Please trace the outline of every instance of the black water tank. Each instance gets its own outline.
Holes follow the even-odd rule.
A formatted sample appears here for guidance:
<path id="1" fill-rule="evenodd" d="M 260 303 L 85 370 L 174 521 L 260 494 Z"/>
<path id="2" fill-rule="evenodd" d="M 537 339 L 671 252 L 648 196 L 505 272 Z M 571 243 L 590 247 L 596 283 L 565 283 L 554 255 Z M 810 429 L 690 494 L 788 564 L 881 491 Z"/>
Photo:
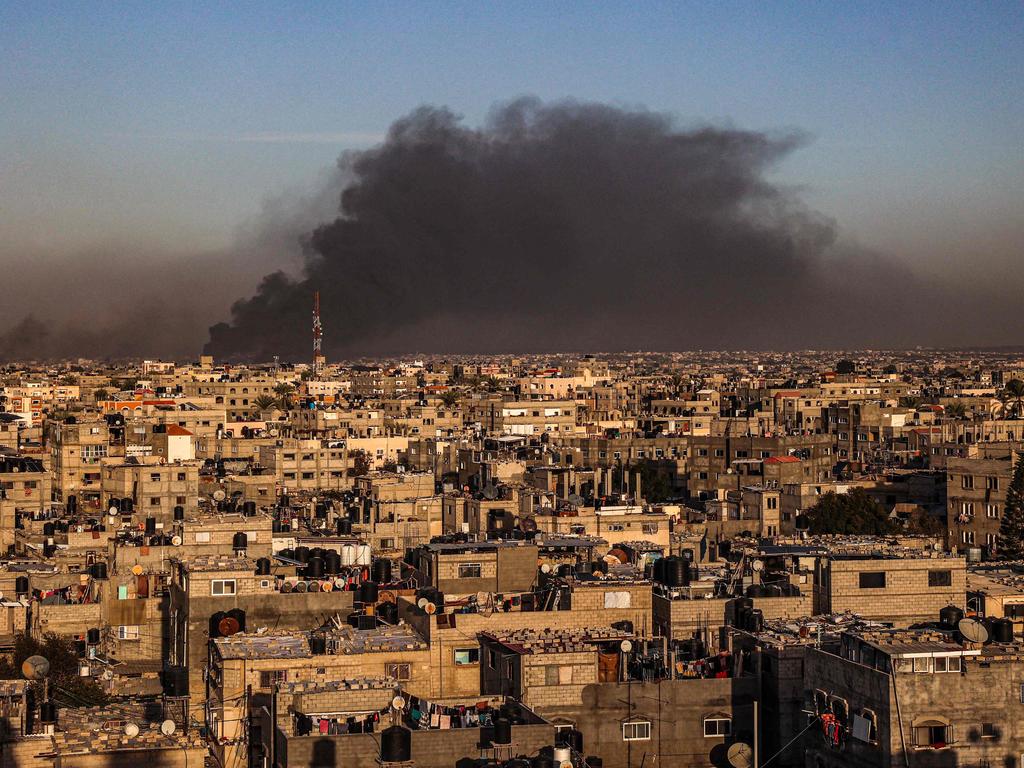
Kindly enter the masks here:
<path id="1" fill-rule="evenodd" d="M 95 580 L 107 580 L 107 564 L 104 562 L 98 562 L 90 566 L 90 573 Z"/>
<path id="2" fill-rule="evenodd" d="M 652 570 L 654 581 L 664 584 L 665 563 L 665 558 L 661 557 L 654 561 Z"/>
<path id="3" fill-rule="evenodd" d="M 531 768 L 554 768 L 554 761 L 552 756 L 543 753 L 536 756 L 531 759 Z"/>
<path id="4" fill-rule="evenodd" d="M 280 550 L 277 554 L 281 557 L 286 559 L 293 560 L 295 555 L 294 550 L 287 548 Z"/>
<path id="5" fill-rule="evenodd" d="M 810 525 L 810 521 L 806 515 L 796 515 L 794 522 L 794 526 L 797 531 L 805 531 L 809 530 Z"/>
<path id="6" fill-rule="evenodd" d="M 496 745 L 506 745 L 511 743 L 512 735 L 512 728 L 511 721 L 507 718 L 503 717 L 499 717 L 494 720 L 493 729 L 492 743 Z"/>
<path id="7" fill-rule="evenodd" d="M 339 518 L 336 522 L 337 535 L 342 536 L 347 536 L 351 535 L 352 529 L 352 521 L 345 518 Z"/>
<path id="8" fill-rule="evenodd" d="M 176 505 L 173 510 L 173 519 L 177 521 L 184 520 L 185 512 L 184 507 L 180 505 Z"/>
<path id="9" fill-rule="evenodd" d="M 731 541 L 725 540 L 718 543 L 718 554 L 720 559 L 728 559 L 731 552 Z"/>
<path id="10" fill-rule="evenodd" d="M 596 756 L 588 756 L 585 761 L 588 768 L 603 768 L 603 758 Z"/>
<path id="11" fill-rule="evenodd" d="M 249 517 L 255 516 L 257 511 L 257 507 L 255 501 L 245 501 L 242 507 L 243 515 Z"/>
<path id="12" fill-rule="evenodd" d="M 388 559 L 378 559 L 373 563 L 372 570 L 372 580 L 380 584 L 386 584 L 391 582 L 392 570 L 392 562 Z"/>
<path id="13" fill-rule="evenodd" d="M 77 509 L 77 497 L 71 494 L 67 499 L 66 506 L 68 513 L 74 514 Z"/>
<path id="14" fill-rule="evenodd" d="M 286 493 L 280 497 L 280 506 L 286 508 L 290 506 L 290 498 Z"/>
<path id="15" fill-rule="evenodd" d="M 15 591 L 17 596 L 27 595 L 29 592 L 29 579 L 25 576 L 18 576 L 15 580 Z"/>
<path id="16" fill-rule="evenodd" d="M 145 520 L 145 534 L 148 536 L 154 535 L 157 529 L 156 526 L 157 521 L 155 517 L 147 517 Z"/>
<path id="17" fill-rule="evenodd" d="M 134 500 L 130 497 L 126 497 L 121 500 L 121 505 L 120 507 L 122 512 L 130 512 L 134 511 Z"/>
<path id="18" fill-rule="evenodd" d="M 326 637 L 323 635 L 315 634 L 310 636 L 310 650 L 313 655 L 326 655 L 327 651 L 327 644 Z"/>
<path id="19" fill-rule="evenodd" d="M 299 546 L 294 551 L 293 559 L 304 564 L 307 563 L 310 558 L 310 551 L 308 547 L 304 546 Z"/>
<path id="20" fill-rule="evenodd" d="M 999 618 L 992 622 L 991 632 L 993 642 L 1006 644 L 1013 643 L 1014 637 L 1014 631 L 1012 619 L 1004 618 Z"/>
<path id="21" fill-rule="evenodd" d="M 315 507 L 315 517 L 318 519 L 322 519 L 326 518 L 328 509 L 326 503 L 318 502 Z"/>
<path id="22" fill-rule="evenodd" d="M 396 603 L 385 602 L 378 605 L 376 609 L 376 615 L 386 623 L 394 625 L 398 623 L 398 607 Z"/>
<path id="23" fill-rule="evenodd" d="M 376 603 L 378 600 L 379 595 L 378 584 L 373 581 L 365 581 L 360 586 L 358 595 L 361 602 L 369 604 Z"/>
<path id="24" fill-rule="evenodd" d="M 312 557 L 306 562 L 305 573 L 306 578 L 321 578 L 324 574 L 324 562 L 322 558 L 318 557 Z"/>
<path id="25" fill-rule="evenodd" d="M 57 705 L 51 701 L 41 703 L 40 708 L 40 721 L 44 724 L 57 724 Z"/>
<path id="26" fill-rule="evenodd" d="M 53 537 L 56 531 L 56 527 L 54 523 L 50 522 L 45 522 L 43 528 L 43 535 L 46 537 Z"/>
<path id="27" fill-rule="evenodd" d="M 243 532 L 236 532 L 233 537 L 232 541 L 234 550 L 245 550 L 247 547 L 247 534 Z"/>
<path id="28" fill-rule="evenodd" d="M 324 572 L 334 575 L 341 571 L 341 555 L 340 555 L 332 549 L 327 550 L 327 557 L 324 558 Z"/>
<path id="29" fill-rule="evenodd" d="M 284 524 L 277 518 L 275 517 L 272 522 L 272 532 L 277 533 L 284 532 L 285 530 Z"/>
<path id="30" fill-rule="evenodd" d="M 89 628 L 87 631 L 87 644 L 91 646 L 96 646 L 100 644 L 100 640 L 101 634 L 99 628 Z"/>
<path id="31" fill-rule="evenodd" d="M 398 725 L 394 725 L 384 730 L 381 734 L 380 761 L 384 763 L 399 763 L 411 761 L 411 730 Z"/>
<path id="32" fill-rule="evenodd" d="M 256 575 L 270 575 L 272 564 L 270 558 L 259 558 L 256 562 Z"/>
<path id="33" fill-rule="evenodd" d="M 964 611 L 953 605 L 949 605 L 939 610 L 939 617 L 940 623 L 944 628 L 951 629 L 957 628 L 959 621 L 964 618 Z"/>
<path id="34" fill-rule="evenodd" d="M 220 625 L 223 620 L 227 617 L 227 612 L 219 611 L 211 615 L 209 622 L 209 638 L 216 638 L 221 636 Z"/>
<path id="35" fill-rule="evenodd" d="M 598 560 L 591 564 L 591 570 L 593 573 L 597 573 L 608 574 L 608 563 L 603 560 Z"/>
<path id="36" fill-rule="evenodd" d="M 689 561 L 678 557 L 671 556 L 665 559 L 664 572 L 664 582 L 666 586 L 673 587 L 681 587 L 689 585 L 690 577 L 690 565 Z"/>

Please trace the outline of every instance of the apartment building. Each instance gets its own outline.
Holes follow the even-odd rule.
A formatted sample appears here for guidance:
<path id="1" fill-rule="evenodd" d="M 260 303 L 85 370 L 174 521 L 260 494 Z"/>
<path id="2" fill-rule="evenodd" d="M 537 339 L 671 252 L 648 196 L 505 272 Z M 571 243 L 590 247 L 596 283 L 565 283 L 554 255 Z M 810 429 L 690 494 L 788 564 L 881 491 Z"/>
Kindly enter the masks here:
<path id="1" fill-rule="evenodd" d="M 993 558 L 998 557 L 998 535 L 1005 506 L 1006 494 L 1021 447 L 1019 443 L 977 444 L 973 458 L 946 457 L 947 546 L 965 553 L 972 553 L 972 557 Z"/>
<path id="2" fill-rule="evenodd" d="M 346 444 L 342 441 L 284 438 L 276 441 L 271 445 L 260 445 L 259 450 L 259 464 L 274 476 L 279 486 L 289 492 L 300 491 L 333 490 L 338 491 L 351 487 L 352 481 L 349 471 L 353 466 Z"/>

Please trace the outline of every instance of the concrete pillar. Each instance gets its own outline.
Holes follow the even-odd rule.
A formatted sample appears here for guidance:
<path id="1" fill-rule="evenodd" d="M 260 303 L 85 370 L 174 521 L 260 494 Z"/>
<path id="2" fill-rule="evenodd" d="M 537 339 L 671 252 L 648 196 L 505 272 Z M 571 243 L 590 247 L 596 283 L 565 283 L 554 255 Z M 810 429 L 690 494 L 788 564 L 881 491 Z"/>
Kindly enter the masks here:
<path id="1" fill-rule="evenodd" d="M 642 483 L 641 476 L 640 472 L 636 472 L 634 478 L 634 495 L 638 503 L 642 501 Z"/>
<path id="2" fill-rule="evenodd" d="M 612 487 L 613 473 L 611 468 L 604 470 L 604 495 L 609 496 L 612 494 Z"/>

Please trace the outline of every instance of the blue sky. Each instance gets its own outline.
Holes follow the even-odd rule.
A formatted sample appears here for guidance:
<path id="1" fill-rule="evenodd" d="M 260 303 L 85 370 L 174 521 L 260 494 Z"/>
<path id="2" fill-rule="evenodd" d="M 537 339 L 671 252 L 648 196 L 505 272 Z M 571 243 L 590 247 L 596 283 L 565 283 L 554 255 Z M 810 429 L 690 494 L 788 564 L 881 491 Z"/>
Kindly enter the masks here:
<path id="1" fill-rule="evenodd" d="M 549 100 L 569 97 L 672 112 L 682 125 L 712 121 L 751 129 L 804 131 L 810 142 L 774 172 L 779 181 L 802 188 L 805 200 L 837 220 L 845 235 L 895 255 L 952 270 L 966 256 L 1017 269 L 1024 230 L 1024 6 L 1021 2 L 695 3 L 455 3 L 51 3 L 35 2 L 0 4 L 0 240 L 9 259 L 13 248 L 57 252 L 120 239 L 162 248 L 218 247 L 260 211 L 263 200 L 309 186 L 343 149 L 371 144 L 395 119 L 421 103 L 444 104 L 476 124 L 494 103 L 530 93 Z"/>

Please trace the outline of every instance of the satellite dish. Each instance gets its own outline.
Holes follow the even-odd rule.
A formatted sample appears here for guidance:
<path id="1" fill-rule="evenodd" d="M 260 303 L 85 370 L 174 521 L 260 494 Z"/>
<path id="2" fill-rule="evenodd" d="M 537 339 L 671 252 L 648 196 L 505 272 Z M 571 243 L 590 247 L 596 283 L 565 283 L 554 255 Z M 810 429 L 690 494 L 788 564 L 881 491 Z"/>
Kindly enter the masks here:
<path id="1" fill-rule="evenodd" d="M 131 568 L 132 573 L 137 576 L 143 574 L 144 570 L 141 565 L 137 564 Z"/>
<path id="2" fill-rule="evenodd" d="M 219 631 L 222 636 L 229 637 L 239 632 L 240 626 L 238 620 L 231 616 L 226 616 L 225 618 L 221 619 L 217 626 Z"/>
<path id="3" fill-rule="evenodd" d="M 426 606 L 424 607 L 424 611 L 429 615 L 433 615 L 436 613 L 437 609 L 436 605 L 431 602 L 427 602 Z"/>
<path id="4" fill-rule="evenodd" d="M 429 604 L 429 600 L 425 597 L 421 597 L 417 602 L 417 606 L 421 609 L 425 609 L 428 604 Z"/>
<path id="5" fill-rule="evenodd" d="M 392 699 L 391 704 L 392 708 L 396 710 L 400 710 L 404 709 L 406 701 L 401 695 L 397 695 Z"/>
<path id="6" fill-rule="evenodd" d="M 579 494 L 573 493 L 568 496 L 568 501 L 575 506 L 582 506 L 584 503 L 584 499 Z"/>
<path id="7" fill-rule="evenodd" d="M 759 560 L 754 560 L 751 565 L 753 572 L 759 572 L 763 571 L 764 567 L 763 561 Z"/>
<path id="8" fill-rule="evenodd" d="M 40 680 L 44 678 L 49 674 L 50 668 L 50 663 L 45 657 L 38 655 L 34 655 L 27 658 L 23 663 L 21 669 L 23 675 L 26 679 L 33 680 Z"/>
<path id="9" fill-rule="evenodd" d="M 482 493 L 485 499 L 490 500 L 495 500 L 497 497 L 497 490 L 493 486 L 489 485 L 483 488 Z"/>
<path id="10" fill-rule="evenodd" d="M 978 643 L 984 643 L 988 641 L 989 637 L 989 633 L 986 627 L 979 622 L 969 618 L 959 620 L 958 629 L 965 639 L 971 642 Z"/>
<path id="11" fill-rule="evenodd" d="M 161 733 L 166 736 L 170 736 L 174 734 L 176 730 L 176 725 L 174 721 L 170 719 L 166 719 L 161 723 L 160 728 Z"/>
<path id="12" fill-rule="evenodd" d="M 269 435 L 272 437 L 277 437 L 279 433 L 279 432 L 276 428 L 269 430 Z"/>
<path id="13" fill-rule="evenodd" d="M 544 573 L 547 574 L 551 572 L 551 566 L 550 564 L 545 562 L 540 566 L 540 570 Z"/>
<path id="14" fill-rule="evenodd" d="M 630 640 L 626 639 L 621 642 L 619 647 L 622 652 L 627 653 L 631 651 L 634 646 Z"/>
<path id="15" fill-rule="evenodd" d="M 119 512 L 118 508 L 116 506 L 113 506 L 109 507 L 108 512 L 110 517 L 115 517 Z"/>
<path id="16" fill-rule="evenodd" d="M 105 681 L 109 681 L 113 679 L 114 675 L 113 670 L 107 669 L 103 671 L 101 676 Z"/>
<path id="17" fill-rule="evenodd" d="M 171 539 L 171 543 L 174 547 L 181 546 L 182 542 L 182 538 L 178 535 L 174 535 Z"/>
<path id="18" fill-rule="evenodd" d="M 139 732 L 139 726 L 132 722 L 128 722 L 124 727 L 124 734 L 129 737 L 133 737 L 138 736 Z"/>
<path id="19" fill-rule="evenodd" d="M 727 754 L 727 758 L 730 764 L 735 768 L 750 768 L 753 764 L 753 752 L 751 746 L 742 742 L 738 742 L 731 745 L 728 749 Z"/>
<path id="20" fill-rule="evenodd" d="M 218 502 L 225 500 L 226 496 L 225 491 L 219 489 L 213 492 L 213 499 Z"/>

